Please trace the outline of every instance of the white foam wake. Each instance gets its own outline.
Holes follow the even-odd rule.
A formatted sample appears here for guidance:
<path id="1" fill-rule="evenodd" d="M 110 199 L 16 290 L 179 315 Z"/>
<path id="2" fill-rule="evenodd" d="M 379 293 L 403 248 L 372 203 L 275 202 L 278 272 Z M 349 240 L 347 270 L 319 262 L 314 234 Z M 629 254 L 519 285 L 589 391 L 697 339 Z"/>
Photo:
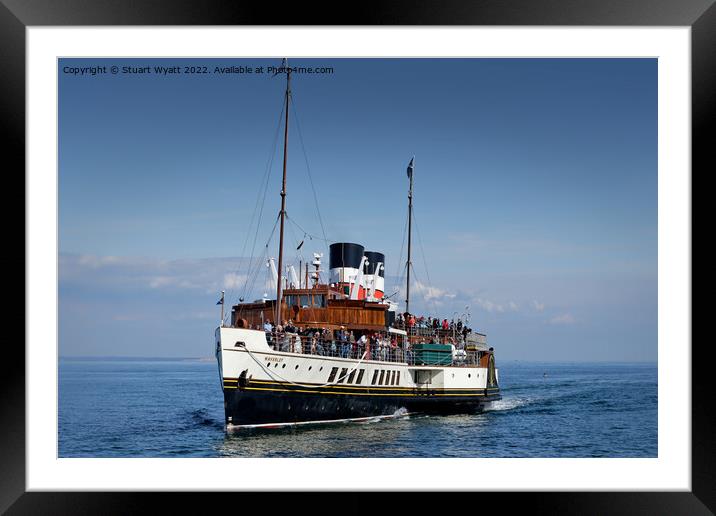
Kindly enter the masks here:
<path id="1" fill-rule="evenodd" d="M 485 406 L 485 411 L 501 411 L 512 410 L 529 404 L 532 400 L 525 398 L 503 398 L 503 399 L 496 401 L 490 403 Z"/>

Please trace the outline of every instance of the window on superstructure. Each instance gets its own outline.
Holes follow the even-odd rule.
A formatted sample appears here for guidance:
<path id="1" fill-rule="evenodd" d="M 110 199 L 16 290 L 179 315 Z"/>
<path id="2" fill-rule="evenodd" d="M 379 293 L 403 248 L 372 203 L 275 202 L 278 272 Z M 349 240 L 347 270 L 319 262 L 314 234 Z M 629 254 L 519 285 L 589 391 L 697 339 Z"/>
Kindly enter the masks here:
<path id="1" fill-rule="evenodd" d="M 391 374 L 390 385 L 395 385 L 395 375 L 396 371 L 391 371 Z"/>
<path id="2" fill-rule="evenodd" d="M 314 307 L 323 308 L 325 307 L 325 296 L 321 294 L 322 295 L 313 295 L 313 305 Z"/>
<path id="3" fill-rule="evenodd" d="M 361 384 L 364 374 L 365 370 L 364 369 L 360 369 L 358 375 L 358 377 L 356 381 L 356 384 Z"/>
<path id="4" fill-rule="evenodd" d="M 300 298 L 300 305 L 303 309 L 304 308 L 310 307 L 310 300 L 308 295 L 301 295 Z"/>
<path id="5" fill-rule="evenodd" d="M 356 373 L 356 371 L 354 368 L 349 375 L 347 381 L 348 384 L 353 383 L 354 378 Z"/>
<path id="6" fill-rule="evenodd" d="M 289 295 L 287 296 L 286 297 L 286 302 L 288 307 L 293 306 L 297 304 L 298 303 L 298 299 L 296 295 Z"/>
<path id="7" fill-rule="evenodd" d="M 346 368 L 342 368 L 341 371 L 339 378 L 337 382 L 338 383 L 342 383 L 346 380 L 345 379 L 348 369 Z"/>
<path id="8" fill-rule="evenodd" d="M 371 385 L 375 385 L 378 377 L 379 372 L 378 370 L 374 370 L 374 373 L 372 378 Z"/>
<path id="9" fill-rule="evenodd" d="M 338 369 L 337 367 L 333 367 L 330 373 L 328 380 L 329 383 L 334 381 L 335 378 L 337 373 Z"/>
<path id="10" fill-rule="evenodd" d="M 400 383 L 400 371 L 397 371 L 396 378 L 396 385 L 399 385 Z"/>
<path id="11" fill-rule="evenodd" d="M 378 384 L 381 385 L 383 385 L 384 380 L 385 376 L 385 370 L 381 370 L 380 372 L 380 376 Z"/>

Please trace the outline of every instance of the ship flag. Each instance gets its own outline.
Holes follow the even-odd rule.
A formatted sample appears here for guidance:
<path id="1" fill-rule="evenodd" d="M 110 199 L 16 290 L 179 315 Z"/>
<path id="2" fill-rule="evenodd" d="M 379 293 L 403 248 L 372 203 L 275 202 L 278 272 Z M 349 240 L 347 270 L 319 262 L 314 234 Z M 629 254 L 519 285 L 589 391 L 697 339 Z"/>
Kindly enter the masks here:
<path id="1" fill-rule="evenodd" d="M 224 304 L 224 300 L 223 297 L 215 304 L 218 305 L 222 305 Z"/>
<path id="2" fill-rule="evenodd" d="M 412 178 L 414 167 L 414 157 L 411 159 L 407 169 L 407 174 L 408 178 Z"/>

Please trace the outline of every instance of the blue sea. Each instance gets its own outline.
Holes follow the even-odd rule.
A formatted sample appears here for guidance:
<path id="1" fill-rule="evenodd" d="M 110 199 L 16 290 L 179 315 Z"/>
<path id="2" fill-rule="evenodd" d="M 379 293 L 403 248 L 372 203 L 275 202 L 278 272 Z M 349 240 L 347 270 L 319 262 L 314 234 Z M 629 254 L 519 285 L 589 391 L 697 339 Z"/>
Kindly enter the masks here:
<path id="1" fill-rule="evenodd" d="M 223 400 L 216 362 L 196 359 L 159 360 L 139 359 L 61 359 L 59 366 L 59 457 L 494 457 L 657 457 L 657 364 L 610 364 L 498 362 L 503 399 L 483 414 L 450 416 L 412 416 L 359 423 L 342 423 L 286 429 L 240 431 L 226 434 L 223 425 Z"/>

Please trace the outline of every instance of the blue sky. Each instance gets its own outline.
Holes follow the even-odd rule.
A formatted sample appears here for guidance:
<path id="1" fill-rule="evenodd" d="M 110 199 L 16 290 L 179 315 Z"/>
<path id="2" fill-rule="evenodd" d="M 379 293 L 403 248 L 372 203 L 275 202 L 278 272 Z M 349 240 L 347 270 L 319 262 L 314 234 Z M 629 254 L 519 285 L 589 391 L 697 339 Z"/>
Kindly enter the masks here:
<path id="1" fill-rule="evenodd" d="M 357 242 L 386 254 L 387 293 L 396 291 L 406 215 L 406 163 L 415 155 L 415 191 L 414 275 L 420 283 L 410 290 L 414 310 L 448 317 L 469 307 L 471 325 L 485 332 L 501 359 L 653 361 L 657 358 L 657 61 L 653 59 L 299 59 L 292 66 L 331 66 L 333 74 L 294 74 L 289 145 L 287 255 L 292 262 L 326 249 L 307 170 L 311 172 L 327 240 Z M 82 76 L 63 73 L 64 66 L 208 66 L 270 66 L 279 60 L 62 60 L 59 64 L 59 122 L 60 354 L 67 355 L 208 356 L 218 315 L 218 291 L 226 289 L 228 299 L 261 297 L 266 268 L 260 269 L 252 293 L 243 291 L 254 231 L 247 231 L 268 169 L 268 189 L 254 254 L 262 255 L 280 205 L 281 138 L 274 149 L 285 80 L 268 74 L 129 74 Z M 269 254 L 276 257 L 277 237 L 269 241 Z M 300 257 L 295 245 L 305 238 Z"/>

